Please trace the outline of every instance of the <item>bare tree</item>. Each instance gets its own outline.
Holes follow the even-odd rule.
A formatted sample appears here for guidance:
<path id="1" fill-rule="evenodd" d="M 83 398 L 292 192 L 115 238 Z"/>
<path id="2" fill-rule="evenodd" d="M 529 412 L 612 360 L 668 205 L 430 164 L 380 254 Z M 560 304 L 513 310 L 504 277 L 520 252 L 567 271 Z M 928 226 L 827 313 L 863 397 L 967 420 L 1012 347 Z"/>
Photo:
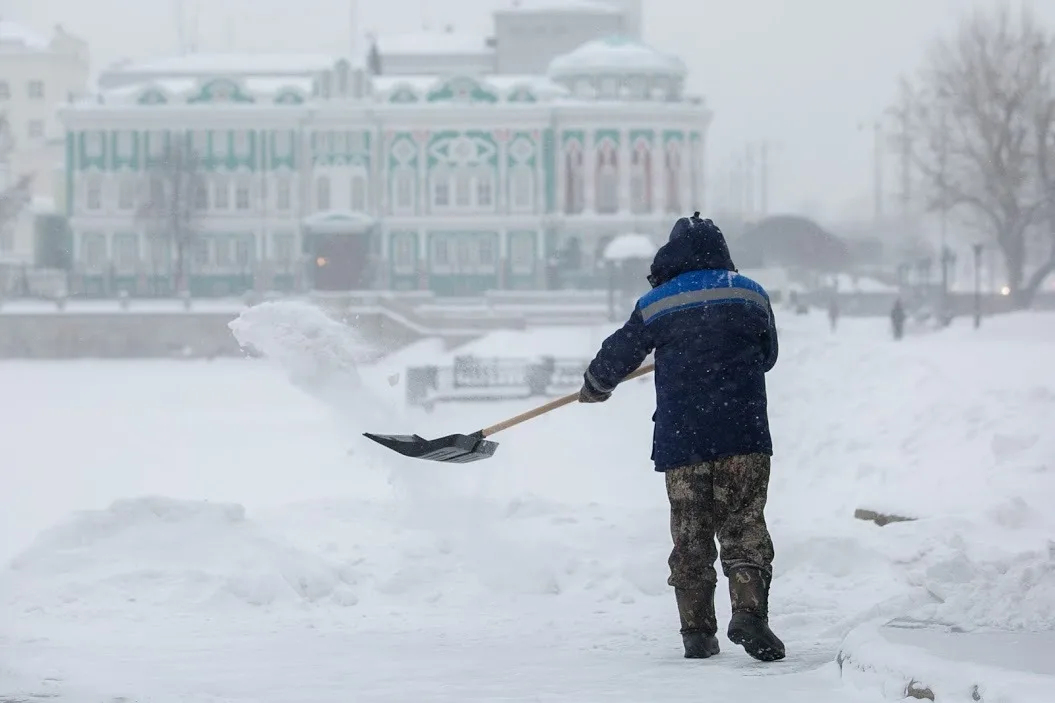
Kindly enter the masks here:
<path id="1" fill-rule="evenodd" d="M 994 11 L 977 11 L 965 18 L 954 36 L 936 42 L 926 64 L 913 85 L 915 133 L 914 160 L 923 175 L 929 210 L 960 211 L 1000 248 L 1007 270 L 1008 282 L 1016 307 L 1027 307 L 1045 278 L 1055 270 L 1055 107 L 1055 39 L 1027 9 L 1012 13 L 1006 6 Z"/>
<path id="2" fill-rule="evenodd" d="M 165 245 L 170 254 L 174 254 L 174 266 L 171 270 L 175 291 L 179 293 L 188 290 L 188 257 L 199 237 L 200 217 L 207 203 L 206 180 L 198 154 L 188 142 L 174 135 L 161 156 L 146 172 L 146 190 L 137 214 L 149 238 Z"/>
<path id="3" fill-rule="evenodd" d="M 14 222 L 31 200 L 33 175 L 23 175 L 12 181 L 0 183 L 0 230 L 13 226 Z M 14 145 L 6 115 L 0 114 L 0 167 L 10 174 L 10 158 Z"/>

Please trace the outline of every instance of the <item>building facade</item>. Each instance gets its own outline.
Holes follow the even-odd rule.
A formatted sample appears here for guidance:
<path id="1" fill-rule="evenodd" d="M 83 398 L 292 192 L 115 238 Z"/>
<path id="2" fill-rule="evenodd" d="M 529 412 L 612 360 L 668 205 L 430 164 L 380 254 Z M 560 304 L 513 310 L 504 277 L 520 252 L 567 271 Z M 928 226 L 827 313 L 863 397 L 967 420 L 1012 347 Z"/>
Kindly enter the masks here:
<path id="1" fill-rule="evenodd" d="M 87 44 L 58 27 L 47 37 L 15 22 L 0 20 L 0 113 L 4 118 L 3 157 L 0 166 L 0 190 L 6 189 L 24 176 L 31 176 L 29 204 L 17 218 L 4 222 L 0 230 L 0 264 L 19 265 L 32 264 L 34 259 L 33 214 L 40 210 L 52 210 L 64 194 L 60 191 L 65 129 L 57 117 L 57 107 L 85 94 L 88 86 L 89 60 Z"/>
<path id="2" fill-rule="evenodd" d="M 430 290 L 443 295 L 468 295 L 491 289 L 536 289 L 554 286 L 555 261 L 560 261 L 561 285 L 590 285 L 605 244 L 619 234 L 637 231 L 665 237 L 672 218 L 702 207 L 705 137 L 711 114 L 702 100 L 684 94 L 684 64 L 627 37 L 598 38 L 550 61 L 546 74 L 409 72 L 406 54 L 391 62 L 374 47 L 364 67 L 336 57 L 191 56 L 123 69 L 130 78 L 109 75 L 108 88 L 92 99 L 71 104 L 61 115 L 66 127 L 66 174 L 75 263 L 73 286 L 81 294 L 165 294 L 171 290 L 175 251 L 171 238 L 157 235 L 156 213 L 144 215 L 143 205 L 175 145 L 195 155 L 188 220 L 195 233 L 184 267 L 195 295 L 228 295 L 245 290 L 356 289 Z M 410 43 L 422 68 L 435 64 L 424 40 Z M 402 67 L 395 75 L 384 72 L 386 62 Z"/>

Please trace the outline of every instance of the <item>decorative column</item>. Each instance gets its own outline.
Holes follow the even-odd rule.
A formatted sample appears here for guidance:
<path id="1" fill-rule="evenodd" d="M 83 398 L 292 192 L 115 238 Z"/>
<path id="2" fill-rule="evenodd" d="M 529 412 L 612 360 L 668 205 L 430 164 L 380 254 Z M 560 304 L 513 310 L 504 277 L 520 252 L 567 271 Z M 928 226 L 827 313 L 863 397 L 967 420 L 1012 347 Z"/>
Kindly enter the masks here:
<path id="1" fill-rule="evenodd" d="M 592 130 L 584 130 L 583 151 L 583 163 L 584 207 L 584 214 L 589 215 L 595 214 L 596 176 L 596 154 L 594 134 Z"/>
<path id="2" fill-rule="evenodd" d="M 507 229 L 503 228 L 497 232 L 498 239 L 497 264 L 497 289 L 504 290 L 508 288 L 509 261 L 509 233 Z"/>
<path id="3" fill-rule="evenodd" d="M 546 152 L 544 145 L 545 136 L 538 130 L 533 130 L 532 136 L 534 151 L 535 175 L 532 190 L 532 206 L 530 211 L 533 215 L 546 210 L 549 189 L 551 185 L 548 180 L 545 160 Z M 558 150 L 554 141 L 555 148 L 553 158 L 558 158 Z M 560 198 L 559 187 L 556 192 L 558 203 Z M 554 168 L 552 172 L 555 178 L 558 169 Z"/>
<path id="4" fill-rule="evenodd" d="M 369 214 L 375 217 L 380 217 L 391 212 L 389 204 L 391 200 L 391 185 L 388 152 L 390 145 L 389 136 L 378 127 L 366 133 L 371 136 L 371 146 L 370 150 L 372 166 L 370 183 L 368 183 L 369 203 Z"/>
<path id="5" fill-rule="evenodd" d="M 425 233 L 420 230 L 415 230 L 415 265 L 418 276 L 418 289 L 424 291 L 429 290 L 430 279 L 428 267 L 427 248 L 427 241 Z"/>
<path id="6" fill-rule="evenodd" d="M 679 164 L 680 168 L 679 183 L 682 209 L 691 213 L 694 209 L 696 201 L 696 194 L 692 192 L 693 151 L 691 146 L 690 133 L 683 131 L 680 143 L 680 157 Z"/>
<path id="7" fill-rule="evenodd" d="M 618 152 L 618 211 L 621 216 L 628 216 L 631 209 L 630 177 L 631 173 L 631 157 L 632 151 L 630 143 L 630 131 L 625 127 L 620 130 L 620 138 Z"/>
<path id="8" fill-rule="evenodd" d="M 427 145 L 429 135 L 428 131 L 415 131 L 414 137 L 418 150 L 417 164 L 418 182 L 415 195 L 416 199 L 415 215 L 424 215 L 430 211 L 430 198 L 428 178 Z"/>
<path id="9" fill-rule="evenodd" d="M 505 129 L 495 130 L 494 134 L 497 145 L 497 162 L 496 167 L 497 181 L 495 185 L 496 192 L 494 195 L 498 213 L 505 214 L 509 212 L 509 190 L 508 147 L 510 139 L 510 131 Z"/>
<path id="10" fill-rule="evenodd" d="M 568 190 L 568 175 L 565 171 L 564 164 L 567 163 L 568 153 L 564 149 L 564 141 L 558 129 L 554 128 L 553 133 L 553 177 L 556 182 L 554 204 L 554 209 L 561 214 L 568 210 L 564 195 Z M 538 185 L 544 188 L 548 186 L 539 178 Z M 545 154 L 539 154 L 539 163 Z"/>
<path id="11" fill-rule="evenodd" d="M 650 153 L 652 172 L 653 213 L 665 217 L 667 200 L 666 193 L 667 172 L 666 167 L 666 149 L 665 138 L 663 130 L 657 130 L 654 135 Z"/>

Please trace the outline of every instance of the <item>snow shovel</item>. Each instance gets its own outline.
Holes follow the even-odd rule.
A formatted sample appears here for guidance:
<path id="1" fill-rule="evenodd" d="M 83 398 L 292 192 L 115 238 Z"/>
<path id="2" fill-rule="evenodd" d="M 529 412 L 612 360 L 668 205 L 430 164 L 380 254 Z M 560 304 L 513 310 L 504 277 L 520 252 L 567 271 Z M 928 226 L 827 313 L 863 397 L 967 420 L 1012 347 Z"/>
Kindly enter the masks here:
<path id="1" fill-rule="evenodd" d="M 578 392 L 551 401 L 533 409 L 471 434 L 454 434 L 430 440 L 414 435 L 382 435 L 364 432 L 364 436 L 398 453 L 411 458 L 450 463 L 466 463 L 490 458 L 496 451 L 498 443 L 487 439 L 493 435 L 578 400 Z M 624 381 L 646 375 L 654 370 L 654 362 L 640 367 L 626 377 Z"/>

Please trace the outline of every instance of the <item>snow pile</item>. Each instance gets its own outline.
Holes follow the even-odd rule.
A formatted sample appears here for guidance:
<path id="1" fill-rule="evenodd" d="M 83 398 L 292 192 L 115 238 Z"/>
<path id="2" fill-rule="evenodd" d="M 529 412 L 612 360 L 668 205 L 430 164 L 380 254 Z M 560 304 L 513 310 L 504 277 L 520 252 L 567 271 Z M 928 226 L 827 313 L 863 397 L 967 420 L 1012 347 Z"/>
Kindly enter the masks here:
<path id="1" fill-rule="evenodd" d="M 603 259 L 611 261 L 618 261 L 638 259 L 652 261 L 658 249 L 651 238 L 642 234 L 624 234 L 616 237 L 606 245 L 603 254 Z"/>
<path id="2" fill-rule="evenodd" d="M 350 571 L 279 541 L 245 518 L 243 506 L 151 497 L 116 501 L 106 510 L 81 512 L 39 535 L 32 545 L 10 563 L 7 599 L 37 609 L 66 609 L 76 612 L 86 606 L 93 609 L 126 610 L 138 605 L 180 609 L 187 607 L 241 603 L 255 606 L 323 602 L 347 607 L 358 602 L 351 588 L 355 580 Z"/>
<path id="3" fill-rule="evenodd" d="M 804 328 L 821 323 L 797 318 L 782 323 L 792 328 L 769 386 L 776 448 L 770 512 L 798 531 L 845 530 L 841 525 L 859 508 L 918 520 L 861 532 L 860 552 L 882 552 L 905 586 L 925 592 L 930 603 L 907 614 L 968 630 L 987 629 L 1021 630 L 1055 628 L 1055 576 L 1049 539 L 1055 534 L 1055 433 L 1055 380 L 1045 373 L 1055 348 L 1042 340 L 1051 316 L 1029 315 L 987 326 L 976 333 L 963 323 L 941 334 L 893 343 L 879 324 L 853 320 L 834 335 L 804 335 Z"/>
<path id="4" fill-rule="evenodd" d="M 964 537 L 977 529 L 968 528 L 955 532 L 943 543 L 939 539 L 930 549 L 934 551 L 910 575 L 910 579 L 938 599 L 937 603 L 912 611 L 913 618 L 942 624 L 964 631 L 999 630 L 1046 632 L 1055 630 L 1055 542 L 1048 540 L 1032 549 L 1025 546 L 1001 550 L 998 554 L 975 554 L 976 551 L 988 551 L 983 535 L 973 544 L 965 544 Z M 1001 537 L 1012 540 L 1016 535 L 1002 532 Z"/>

